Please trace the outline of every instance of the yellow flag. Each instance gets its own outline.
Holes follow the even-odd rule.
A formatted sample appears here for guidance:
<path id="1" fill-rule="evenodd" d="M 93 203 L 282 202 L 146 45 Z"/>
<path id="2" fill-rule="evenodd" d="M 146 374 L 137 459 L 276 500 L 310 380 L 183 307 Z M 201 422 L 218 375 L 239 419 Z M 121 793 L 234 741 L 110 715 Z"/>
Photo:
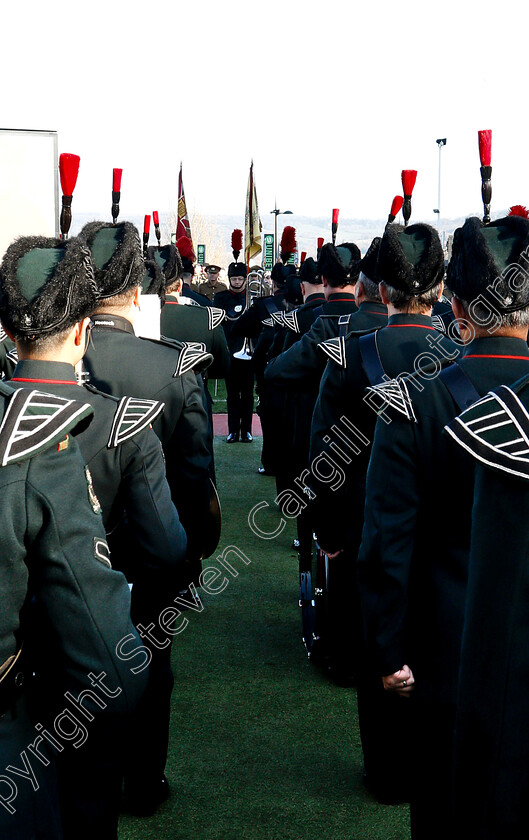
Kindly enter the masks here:
<path id="1" fill-rule="evenodd" d="M 255 184 L 253 173 L 253 160 L 250 169 L 247 192 L 245 218 L 245 239 L 244 248 L 246 265 L 249 266 L 250 262 L 262 251 L 261 241 L 261 235 L 262 227 L 259 215 Z"/>

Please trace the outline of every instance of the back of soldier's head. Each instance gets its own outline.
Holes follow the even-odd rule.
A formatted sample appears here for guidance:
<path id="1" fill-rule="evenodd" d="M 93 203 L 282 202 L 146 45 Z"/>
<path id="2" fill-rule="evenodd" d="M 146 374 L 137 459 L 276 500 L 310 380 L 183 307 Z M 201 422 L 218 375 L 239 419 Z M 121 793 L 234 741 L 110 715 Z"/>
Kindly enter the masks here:
<path id="1" fill-rule="evenodd" d="M 0 269 L 0 320 L 17 341 L 42 345 L 45 341 L 62 336 L 76 324 L 92 314 L 95 308 L 97 291 L 94 270 L 89 251 L 85 244 L 79 239 L 62 240 L 42 237 L 21 237 L 14 241 L 6 251 Z"/>
<path id="2" fill-rule="evenodd" d="M 135 226 L 130 221 L 114 224 L 95 221 L 84 226 L 78 236 L 90 250 L 95 271 L 99 309 L 102 305 L 118 306 L 132 298 L 137 288 L 141 285 L 144 274 L 144 263 L 139 235 Z"/>
<path id="3" fill-rule="evenodd" d="M 387 298 L 395 308 L 413 311 L 431 308 L 440 295 L 445 270 L 443 249 L 436 230 L 427 224 L 419 223 L 407 227 L 393 224 L 387 226 L 379 246 L 376 268 L 376 279 L 385 286 Z"/>
<path id="4" fill-rule="evenodd" d="M 338 246 L 325 242 L 320 251 L 317 264 L 317 273 L 326 280 L 327 284 L 334 288 L 342 288 L 347 285 L 355 285 L 358 279 L 361 253 L 356 243 L 343 243 Z"/>
<path id="5" fill-rule="evenodd" d="M 447 271 L 447 285 L 454 295 L 462 301 L 470 317 L 477 326 L 492 327 L 504 326 L 517 327 L 529 324 L 529 219 L 511 214 L 485 225 L 476 217 L 468 218 L 462 227 L 455 230 L 450 262 Z"/>

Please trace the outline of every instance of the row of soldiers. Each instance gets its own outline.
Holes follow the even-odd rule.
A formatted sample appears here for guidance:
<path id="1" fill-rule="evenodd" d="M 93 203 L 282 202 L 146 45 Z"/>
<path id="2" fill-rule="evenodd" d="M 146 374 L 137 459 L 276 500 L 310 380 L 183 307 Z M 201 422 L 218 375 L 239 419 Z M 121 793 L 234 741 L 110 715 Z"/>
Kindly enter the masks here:
<path id="1" fill-rule="evenodd" d="M 412 838 L 514 838 L 525 836 L 526 793 L 529 788 L 529 744 L 523 711 L 529 663 L 523 649 L 527 638 L 527 524 L 523 515 L 529 446 L 529 250 L 529 219 L 516 213 L 486 224 L 471 217 L 456 231 L 448 266 L 437 232 L 427 224 L 387 225 L 383 236 L 375 238 L 363 259 L 355 243 L 324 244 L 315 263 L 307 260 L 300 270 L 304 304 L 290 313 L 284 304 L 286 283 L 275 286 L 275 308 L 258 338 L 266 346 L 261 395 L 266 470 L 276 476 L 277 504 L 285 515 L 297 518 L 301 579 L 311 581 L 313 531 L 326 569 L 316 588 L 301 593 L 306 607 L 326 596 L 316 627 L 304 627 L 306 646 L 340 684 L 356 685 L 365 785 L 383 803 L 410 801 Z"/>
<path id="2" fill-rule="evenodd" d="M 215 550 L 220 528 L 212 451 L 211 403 L 206 375 L 223 376 L 229 359 L 220 310 L 198 306 L 182 293 L 186 260 L 173 245 L 143 253 L 137 229 L 130 223 L 92 222 L 75 239 L 19 238 L 8 248 L 0 268 L 1 371 L 0 480 L 2 486 L 0 587 L 4 606 L 0 620 L 0 834 L 3 840 L 116 839 L 123 790 L 127 809 L 137 815 L 151 815 L 170 792 L 164 770 L 170 736 L 171 642 L 185 625 L 184 610 L 196 604 L 197 588 L 203 585 L 200 562 Z M 144 291 L 163 299 L 159 341 L 136 336 L 134 326 Z"/>
<path id="3" fill-rule="evenodd" d="M 310 569 L 313 530 L 327 561 L 327 608 L 320 638 L 305 638 L 338 681 L 356 683 L 367 787 L 383 802 L 411 799 L 412 836 L 517 837 L 527 783 L 527 740 L 519 730 L 523 699 L 512 678 L 524 678 L 524 580 L 518 556 L 505 551 L 512 543 L 525 560 L 525 538 L 516 514 L 529 447 L 526 382 L 529 373 L 527 256 L 529 221 L 515 215 L 486 225 L 472 218 L 457 232 L 446 277 L 452 303 L 442 296 L 446 261 L 436 232 L 427 225 L 389 226 L 363 257 L 354 243 L 322 246 L 317 262 L 306 260 L 298 277 L 286 251 L 273 273 L 274 292 L 247 305 L 246 267 L 235 260 L 228 269 L 230 289 L 205 309 L 192 300 L 193 254 L 189 243 L 152 249 L 144 256 L 133 225 L 92 223 L 74 240 L 19 239 L 7 251 L 0 270 L 0 312 L 3 373 L 0 451 L 2 458 L 2 590 L 6 603 L 0 635 L 0 730 L 6 763 L 0 774 L 0 824 L 5 838 L 101 836 L 115 840 L 123 780 L 130 810 L 150 814 L 169 793 L 164 772 L 169 733 L 171 639 L 181 630 L 181 612 L 196 598 L 201 559 L 213 551 L 208 537 L 213 485 L 211 402 L 205 380 L 210 370 L 229 379 L 234 348 L 248 335 L 256 341 L 253 362 L 239 360 L 257 379 L 264 436 L 263 469 L 276 475 L 278 505 L 286 511 L 296 502 L 301 569 Z M 140 290 L 161 297 L 161 342 L 137 338 L 132 324 L 141 301 Z M 230 434 L 251 441 L 251 428 L 238 417 Z M 471 518 L 476 458 L 479 462 L 475 516 Z M 240 410 L 239 375 L 230 392 Z M 491 519 L 491 502 L 501 510 L 501 519 Z"/>

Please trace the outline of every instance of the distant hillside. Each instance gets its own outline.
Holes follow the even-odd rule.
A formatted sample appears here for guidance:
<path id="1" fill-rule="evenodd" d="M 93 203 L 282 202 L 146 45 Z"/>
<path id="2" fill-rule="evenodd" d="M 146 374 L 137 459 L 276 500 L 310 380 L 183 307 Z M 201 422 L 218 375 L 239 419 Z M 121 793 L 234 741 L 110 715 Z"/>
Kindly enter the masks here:
<path id="1" fill-rule="evenodd" d="M 213 217 L 196 215 L 191 220 L 192 233 L 195 247 L 199 244 L 206 245 L 206 261 L 213 262 L 225 267 L 233 260 L 231 249 L 231 233 L 236 228 L 244 229 L 244 219 L 240 216 L 219 216 Z M 317 243 L 318 237 L 322 237 L 327 241 L 331 241 L 331 223 L 328 217 L 289 216 L 278 217 L 278 236 L 280 240 L 283 227 L 288 224 L 295 227 L 299 253 L 306 250 L 307 256 L 316 257 Z M 364 254 L 374 236 L 383 234 L 387 219 L 374 220 L 368 219 L 340 219 L 336 243 L 354 241 Z M 175 227 L 174 213 L 159 212 L 162 244 L 169 241 L 171 232 Z M 463 224 L 465 217 L 453 219 L 440 218 L 440 231 L 444 243 L 457 227 Z M 76 235 L 85 223 L 98 217 L 93 214 L 74 214 L 70 235 Z M 274 217 L 270 214 L 263 214 L 261 218 L 264 233 L 274 233 Z M 135 215 L 129 218 L 138 228 L 141 234 L 143 228 L 143 215 Z M 156 245 L 155 229 L 151 224 L 150 245 Z M 492 215 L 495 219 L 507 214 L 507 209 Z"/>

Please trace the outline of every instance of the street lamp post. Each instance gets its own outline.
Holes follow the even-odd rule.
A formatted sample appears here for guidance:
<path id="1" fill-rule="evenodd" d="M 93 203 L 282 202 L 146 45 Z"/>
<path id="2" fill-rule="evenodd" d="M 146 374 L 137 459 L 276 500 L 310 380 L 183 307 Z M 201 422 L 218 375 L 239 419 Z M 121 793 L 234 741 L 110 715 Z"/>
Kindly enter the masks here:
<path id="1" fill-rule="evenodd" d="M 279 251 L 277 237 L 277 219 L 278 215 L 283 214 L 292 214 L 291 210 L 282 211 L 277 208 L 277 201 L 275 201 L 275 207 L 273 211 L 270 211 L 271 214 L 274 214 L 275 218 L 274 223 L 274 241 L 275 259 L 277 263 Z"/>
<path id="2" fill-rule="evenodd" d="M 445 146 L 447 141 L 445 137 L 441 139 L 437 139 L 436 142 L 439 148 L 439 157 L 438 180 L 438 206 L 433 212 L 437 214 L 437 220 L 438 234 L 440 230 L 440 217 L 441 195 L 441 150 L 443 146 Z"/>

